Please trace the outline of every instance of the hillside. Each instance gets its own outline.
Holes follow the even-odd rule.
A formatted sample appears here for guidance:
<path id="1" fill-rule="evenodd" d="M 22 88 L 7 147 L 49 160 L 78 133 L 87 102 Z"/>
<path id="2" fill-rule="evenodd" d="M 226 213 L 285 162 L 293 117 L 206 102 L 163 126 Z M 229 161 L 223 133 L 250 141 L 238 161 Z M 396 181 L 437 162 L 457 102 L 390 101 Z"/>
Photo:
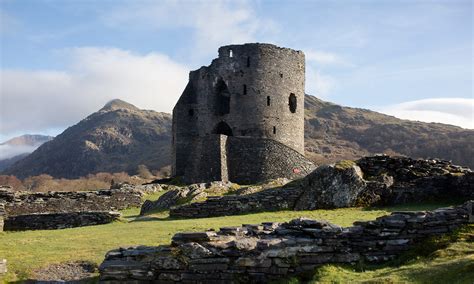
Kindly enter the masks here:
<path id="1" fill-rule="evenodd" d="M 119 100 L 114 100 L 95 113 L 65 131 L 56 138 L 40 147 L 33 153 L 6 170 L 4 174 L 12 174 L 22 177 L 47 173 L 55 177 L 74 178 L 102 171 L 112 172 L 125 171 L 134 174 L 139 164 L 144 164 L 154 170 L 170 164 L 171 150 L 171 115 L 147 110 L 141 110 L 130 104 Z M 307 94 L 305 102 L 305 133 L 306 155 L 318 164 L 327 163 L 343 159 L 356 159 L 373 153 L 383 153 L 425 158 L 435 157 L 450 160 L 457 164 L 474 168 L 474 131 L 454 126 L 435 123 L 428 123 L 403 120 L 369 110 L 344 107 L 320 100 Z"/>
<path id="2" fill-rule="evenodd" d="M 125 171 L 131 173 L 135 173 L 138 165 L 143 164 L 153 169 L 157 169 L 169 164 L 170 158 L 171 130 L 171 115 L 147 110 L 141 110 L 130 104 L 119 100 L 113 100 L 100 109 L 75 125 L 70 127 L 51 141 L 44 144 L 31 154 L 4 171 L 5 174 L 12 174 L 21 178 L 46 173 L 54 177 L 75 178 L 98 172 L 116 172 Z"/>
<path id="3" fill-rule="evenodd" d="M 404 120 L 372 111 L 363 109 L 344 107 L 320 100 L 316 97 L 307 95 L 305 99 L 305 141 L 306 155 L 317 163 L 326 163 L 344 159 L 355 159 L 369 154 L 384 153 L 395 155 L 404 155 L 416 158 L 440 158 L 453 161 L 453 163 L 474 168 L 474 130 L 465 129 L 455 126 L 436 123 L 428 123 Z"/>

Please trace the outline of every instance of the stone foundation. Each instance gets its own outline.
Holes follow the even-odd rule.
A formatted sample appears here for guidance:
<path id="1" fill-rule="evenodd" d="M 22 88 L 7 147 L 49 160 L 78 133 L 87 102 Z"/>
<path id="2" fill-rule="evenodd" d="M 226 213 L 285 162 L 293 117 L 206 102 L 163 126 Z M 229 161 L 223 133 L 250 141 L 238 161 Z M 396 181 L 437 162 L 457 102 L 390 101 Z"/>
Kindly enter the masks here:
<path id="1" fill-rule="evenodd" d="M 217 232 L 213 231 L 174 234 L 171 246 L 147 247 L 145 246 L 122 248 L 108 252 L 104 261 L 99 268 L 101 281 L 114 283 L 135 281 L 143 283 L 263 283 L 312 271 L 317 267 L 326 264 L 353 264 L 358 262 L 381 263 L 395 258 L 415 244 L 433 236 L 449 233 L 472 221 L 472 200 L 460 206 L 440 209 L 429 212 L 397 212 L 366 222 L 357 222 L 351 227 L 344 228 L 327 222 L 300 218 L 286 223 L 268 223 L 222 228 Z"/>
<path id="2" fill-rule="evenodd" d="M 0 190 L 0 203 L 5 203 L 5 212 L 7 216 L 26 215 L 30 214 L 45 213 L 77 212 L 84 211 L 113 211 L 125 209 L 129 207 L 136 207 L 141 206 L 142 200 L 142 193 L 138 191 L 122 190 L 108 190 L 77 192 L 40 192 L 36 193 L 26 192 L 17 192 L 6 190 Z"/>
<path id="3" fill-rule="evenodd" d="M 117 212 L 70 212 L 68 213 L 50 213 L 34 214 L 11 216 L 5 219 L 4 231 L 33 230 L 39 230 L 60 229 L 77 227 L 95 225 L 110 223 L 118 219 L 122 215 Z"/>

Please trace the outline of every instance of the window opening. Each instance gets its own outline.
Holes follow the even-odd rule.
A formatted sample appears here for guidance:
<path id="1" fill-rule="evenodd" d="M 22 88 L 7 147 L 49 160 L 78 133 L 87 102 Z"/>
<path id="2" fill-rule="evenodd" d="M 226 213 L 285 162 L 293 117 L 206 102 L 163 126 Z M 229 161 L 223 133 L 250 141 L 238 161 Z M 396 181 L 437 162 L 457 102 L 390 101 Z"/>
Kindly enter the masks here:
<path id="1" fill-rule="evenodd" d="M 295 113 L 297 108 L 297 99 L 295 94 L 293 93 L 291 93 L 289 97 L 289 108 L 291 113 Z"/>

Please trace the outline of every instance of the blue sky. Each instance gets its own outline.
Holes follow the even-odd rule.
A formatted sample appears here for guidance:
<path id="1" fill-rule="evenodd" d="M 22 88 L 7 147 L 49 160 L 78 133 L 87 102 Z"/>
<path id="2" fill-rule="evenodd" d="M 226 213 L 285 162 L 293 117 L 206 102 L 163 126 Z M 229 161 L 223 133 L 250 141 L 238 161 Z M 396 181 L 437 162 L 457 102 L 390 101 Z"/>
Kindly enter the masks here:
<path id="1" fill-rule="evenodd" d="M 306 92 L 328 101 L 348 106 L 373 109 L 403 118 L 448 123 L 473 129 L 473 1 L 198 1 L 95 1 L 91 0 L 59 1 L 18 1 L 0 0 L 1 72 L 0 140 L 24 133 L 45 133 L 54 135 L 98 109 L 110 99 L 121 98 L 142 108 L 170 112 L 186 84 L 188 72 L 208 64 L 217 54 L 218 46 L 234 43 L 255 42 L 268 42 L 305 51 L 307 61 Z"/>

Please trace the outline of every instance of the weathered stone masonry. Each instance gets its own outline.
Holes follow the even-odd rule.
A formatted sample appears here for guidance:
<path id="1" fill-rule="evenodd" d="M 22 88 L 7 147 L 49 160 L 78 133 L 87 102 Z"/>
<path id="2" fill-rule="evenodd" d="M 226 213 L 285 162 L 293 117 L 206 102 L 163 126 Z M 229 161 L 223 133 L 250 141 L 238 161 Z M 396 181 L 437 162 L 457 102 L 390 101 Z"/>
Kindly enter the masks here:
<path id="1" fill-rule="evenodd" d="M 105 190 L 95 191 L 73 192 L 40 192 L 36 193 L 4 190 L 0 190 L 0 203 L 5 203 L 5 211 L 7 216 L 13 216 L 26 214 L 47 213 L 73 212 L 90 211 L 106 211 L 121 210 L 129 207 L 141 205 L 141 193 L 132 191 L 120 190 Z"/>
<path id="2" fill-rule="evenodd" d="M 105 224 L 118 220 L 121 214 L 117 212 L 108 212 L 95 211 L 91 212 L 78 212 L 56 213 L 28 214 L 24 215 L 12 216 L 6 219 L 4 227 L 5 231 L 32 230 L 59 229 L 69 228 L 94 225 Z"/>
<path id="3" fill-rule="evenodd" d="M 122 282 L 133 281 L 161 283 L 262 283 L 309 271 L 323 264 L 336 263 L 356 263 L 360 261 L 374 263 L 379 263 L 393 259 L 417 243 L 429 237 L 448 233 L 466 224 L 473 222 L 473 200 L 457 207 L 437 209 L 431 212 L 398 212 L 366 222 L 357 222 L 351 227 L 344 228 L 327 222 L 307 219 L 296 219 L 286 223 L 263 223 L 259 225 L 244 225 L 240 227 L 221 228 L 218 232 L 213 231 L 190 233 L 178 233 L 173 237 L 171 246 L 122 248 L 108 252 L 104 261 L 100 267 L 100 279 L 104 282 Z"/>
<path id="4" fill-rule="evenodd" d="M 219 57 L 213 60 L 212 65 L 190 72 L 189 82 L 173 111 L 173 175 L 182 176 L 187 183 L 195 183 L 219 180 L 241 183 L 258 182 L 273 178 L 277 175 L 289 178 L 302 177 L 308 162 L 304 157 L 304 95 L 305 65 L 303 52 L 267 44 L 246 44 L 225 46 L 219 49 Z M 272 168 L 266 168 L 262 160 L 273 160 L 284 159 L 288 156 L 297 156 L 296 163 L 288 171 L 286 163 L 279 169 L 280 163 L 275 164 Z M 236 164 L 244 165 L 258 175 L 242 176 Z M 239 154 L 245 152 L 244 148 L 253 148 L 254 156 L 247 155 L 246 160 L 239 158 Z M 269 150 L 261 144 L 270 144 L 277 141 L 281 146 L 273 146 L 273 151 Z M 227 141 L 222 135 L 232 139 Z M 266 138 L 267 142 L 259 141 Z"/>
<path id="5" fill-rule="evenodd" d="M 175 217 L 190 218 L 220 216 L 242 214 L 253 212 L 275 210 L 308 210 L 358 206 L 381 205 L 390 205 L 423 201 L 445 201 L 450 199 L 469 200 L 474 198 L 474 173 L 470 170 L 442 160 L 419 160 L 403 157 L 393 157 L 381 155 L 363 158 L 357 161 L 346 161 L 346 166 L 335 165 L 331 166 L 322 166 L 302 179 L 288 184 L 280 188 L 276 188 L 241 196 L 233 195 L 213 198 L 209 198 L 205 201 L 174 207 L 170 209 L 170 216 Z"/>
<path id="6" fill-rule="evenodd" d="M 109 223 L 119 218 L 120 214 L 117 212 L 110 212 L 116 210 L 121 210 L 133 206 L 140 206 L 142 202 L 141 197 L 142 193 L 137 191 L 113 189 L 115 190 L 107 190 L 83 192 L 48 192 L 44 193 L 16 192 L 9 190 L 0 190 L 0 210 L 0 228 L 7 230 L 31 230 L 54 229 L 68 228 Z M 2 208 L 4 208 L 4 216 L 2 216 Z"/>

